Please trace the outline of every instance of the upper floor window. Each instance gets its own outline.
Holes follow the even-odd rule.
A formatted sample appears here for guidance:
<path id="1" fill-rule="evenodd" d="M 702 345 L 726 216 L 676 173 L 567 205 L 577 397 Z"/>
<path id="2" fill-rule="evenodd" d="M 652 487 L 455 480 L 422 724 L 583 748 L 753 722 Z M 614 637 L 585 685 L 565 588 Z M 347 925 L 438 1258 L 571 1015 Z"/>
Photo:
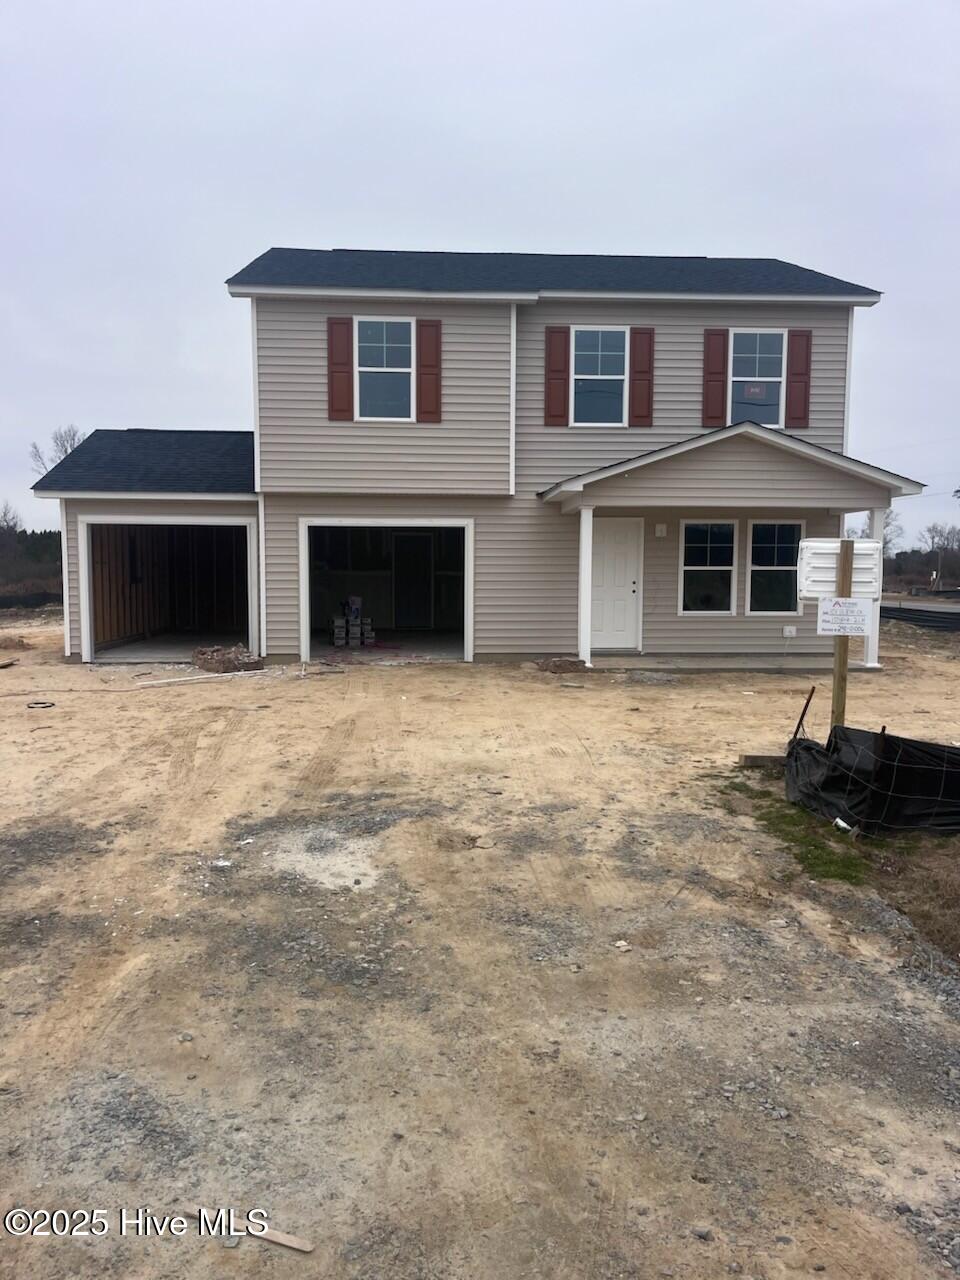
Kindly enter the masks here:
<path id="1" fill-rule="evenodd" d="M 573 404 L 572 425 L 601 425 L 624 426 L 626 403 L 625 387 L 626 375 L 626 328 L 573 328 L 572 398 Z"/>
<path id="2" fill-rule="evenodd" d="M 359 419 L 403 421 L 413 421 L 415 416 L 413 371 L 414 365 L 414 326 L 411 320 L 387 320 L 356 318 L 356 400 Z"/>
<path id="3" fill-rule="evenodd" d="M 731 424 L 748 421 L 772 427 L 783 427 L 784 397 L 783 391 L 786 331 L 755 331 L 731 330 L 732 352 L 729 395 L 730 405 L 728 420 Z"/>

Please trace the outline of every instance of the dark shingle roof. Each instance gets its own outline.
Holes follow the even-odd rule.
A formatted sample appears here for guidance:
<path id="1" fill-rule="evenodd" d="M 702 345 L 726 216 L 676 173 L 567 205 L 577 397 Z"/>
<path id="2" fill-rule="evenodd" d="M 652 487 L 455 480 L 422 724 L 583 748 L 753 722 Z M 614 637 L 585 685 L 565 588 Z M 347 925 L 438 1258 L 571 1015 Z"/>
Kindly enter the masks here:
<path id="1" fill-rule="evenodd" d="M 767 295 L 873 297 L 877 291 L 776 259 L 396 251 L 336 249 L 330 250 L 271 248 L 226 281 L 229 286 L 397 289 L 431 292 L 534 292 L 565 291 Z"/>
<path id="2" fill-rule="evenodd" d="M 124 430 L 96 430 L 34 485 L 35 492 L 160 493 L 245 494 L 254 492 L 254 437 L 251 431 L 168 430 L 132 429 Z"/>

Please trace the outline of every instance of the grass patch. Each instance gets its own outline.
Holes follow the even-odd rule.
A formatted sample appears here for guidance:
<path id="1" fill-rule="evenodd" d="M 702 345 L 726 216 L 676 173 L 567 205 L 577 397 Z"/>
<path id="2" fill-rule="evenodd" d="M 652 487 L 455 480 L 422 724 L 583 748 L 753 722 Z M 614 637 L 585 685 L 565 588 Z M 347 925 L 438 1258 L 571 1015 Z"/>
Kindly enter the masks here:
<path id="1" fill-rule="evenodd" d="M 808 878 L 837 880 L 853 885 L 870 884 L 890 903 L 909 917 L 920 933 L 955 962 L 960 961 L 960 836 L 941 836 L 928 832 L 911 832 L 888 838 L 859 837 L 855 842 L 832 826 L 827 820 L 789 802 L 784 798 L 782 774 L 756 771 L 745 777 L 743 773 L 718 775 L 717 802 L 729 813 L 749 816 L 770 836 L 791 852 Z"/>
<path id="2" fill-rule="evenodd" d="M 788 802 L 774 787 L 740 777 L 724 778 L 722 792 L 727 798 L 727 809 L 753 817 L 765 832 L 788 848 L 806 874 L 814 879 L 833 879 L 852 884 L 862 884 L 868 877 L 868 863 L 852 846 L 848 836 L 835 836 L 834 830 L 824 819 Z M 772 783 L 774 775 L 766 775 Z"/>

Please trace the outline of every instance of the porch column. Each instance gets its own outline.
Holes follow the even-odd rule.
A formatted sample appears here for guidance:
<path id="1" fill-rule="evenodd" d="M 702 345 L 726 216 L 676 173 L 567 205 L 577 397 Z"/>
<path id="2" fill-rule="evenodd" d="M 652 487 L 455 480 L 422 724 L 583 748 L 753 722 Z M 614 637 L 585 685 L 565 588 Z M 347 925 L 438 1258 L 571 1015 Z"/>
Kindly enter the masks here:
<path id="1" fill-rule="evenodd" d="M 593 506 L 582 506 L 580 510 L 579 545 L 578 608 L 578 656 L 587 666 L 591 666 L 592 574 Z"/>
<path id="2" fill-rule="evenodd" d="M 871 625 L 870 630 L 865 642 L 865 648 L 864 652 L 865 664 L 868 669 L 879 669 L 880 599 L 872 604 Z M 871 539 L 883 542 L 884 520 L 887 508 L 878 508 L 870 510 L 869 517 L 869 535 Z M 883 569 L 881 564 L 881 591 Z"/>

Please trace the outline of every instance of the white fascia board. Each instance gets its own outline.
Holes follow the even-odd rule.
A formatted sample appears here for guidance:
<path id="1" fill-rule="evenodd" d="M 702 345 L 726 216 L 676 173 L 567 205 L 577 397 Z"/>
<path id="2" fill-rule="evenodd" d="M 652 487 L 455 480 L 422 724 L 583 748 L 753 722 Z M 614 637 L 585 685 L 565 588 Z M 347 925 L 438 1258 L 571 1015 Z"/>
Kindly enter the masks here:
<path id="1" fill-rule="evenodd" d="M 881 300 L 881 294 L 857 295 L 793 295 L 696 293 L 649 291 L 576 291 L 554 290 L 518 291 L 429 291 L 394 289 L 368 289 L 348 287 L 270 286 L 228 286 L 228 291 L 232 297 L 280 297 L 380 299 L 404 299 L 428 301 L 457 301 L 535 303 L 541 300 L 640 301 L 663 301 L 709 303 L 841 304 L 852 306 L 873 306 Z"/>
<path id="2" fill-rule="evenodd" d="M 728 294 L 640 291 L 633 292 L 541 290 L 537 296 L 543 300 L 639 301 L 653 301 L 739 303 L 814 304 L 818 303 L 860 306 L 873 306 L 881 300 L 882 294 L 856 295 L 784 295 L 762 294 Z"/>
<path id="3" fill-rule="evenodd" d="M 342 298 L 361 300 L 391 299 L 435 302 L 464 301 L 502 303 L 537 302 L 539 294 L 535 292 L 458 291 L 429 291 L 394 289 L 372 289 L 331 287 L 271 286 L 228 286 L 228 291 L 232 297 L 248 298 L 267 297 Z"/>
<path id="4" fill-rule="evenodd" d="M 35 497 L 45 499 L 84 500 L 114 500 L 134 501 L 138 500 L 193 501 L 207 501 L 256 502 L 255 492 L 231 494 L 207 493 L 104 491 L 42 491 L 33 493 Z"/>
<path id="5" fill-rule="evenodd" d="M 581 492 L 588 485 L 681 455 L 686 452 L 741 435 L 746 435 L 786 452 L 810 458 L 828 467 L 889 487 L 894 497 L 918 494 L 925 488 L 923 484 L 837 453 L 811 445 L 793 435 L 788 435 L 752 424 L 745 423 L 690 437 L 676 444 L 659 449 L 559 482 L 541 494 L 543 501 L 556 501 L 563 494 Z"/>

